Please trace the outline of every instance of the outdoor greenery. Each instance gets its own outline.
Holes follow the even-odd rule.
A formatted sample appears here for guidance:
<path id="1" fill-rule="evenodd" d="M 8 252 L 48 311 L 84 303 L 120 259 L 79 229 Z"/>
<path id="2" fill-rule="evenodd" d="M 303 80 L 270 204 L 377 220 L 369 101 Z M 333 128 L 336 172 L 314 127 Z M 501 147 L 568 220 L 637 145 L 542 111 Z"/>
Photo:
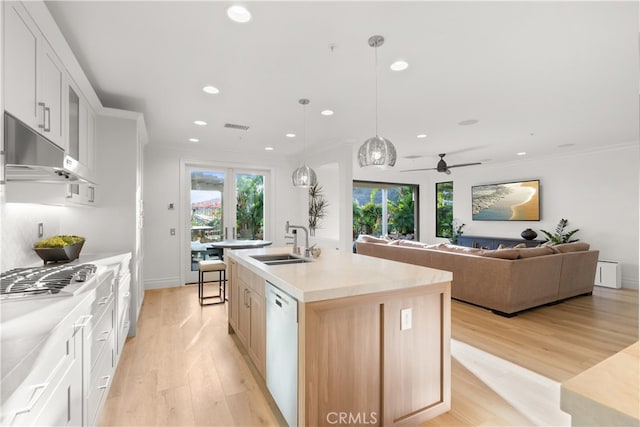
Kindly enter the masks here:
<path id="1" fill-rule="evenodd" d="M 453 181 L 445 182 L 436 183 L 436 237 L 441 237 L 452 238 L 453 209 Z"/>
<path id="2" fill-rule="evenodd" d="M 263 176 L 259 175 L 252 175 L 238 174 L 237 179 L 236 208 L 237 229 L 240 238 L 247 239 L 262 239 L 264 230 L 264 185 Z"/>
<path id="3" fill-rule="evenodd" d="M 358 234 L 382 235 L 382 201 L 380 188 L 354 187 L 353 214 L 353 237 L 357 238 Z M 400 186 L 387 189 L 387 230 L 389 234 L 394 235 L 413 238 L 415 227 L 415 205 L 412 186 Z M 368 193 L 368 201 L 363 202 Z"/>

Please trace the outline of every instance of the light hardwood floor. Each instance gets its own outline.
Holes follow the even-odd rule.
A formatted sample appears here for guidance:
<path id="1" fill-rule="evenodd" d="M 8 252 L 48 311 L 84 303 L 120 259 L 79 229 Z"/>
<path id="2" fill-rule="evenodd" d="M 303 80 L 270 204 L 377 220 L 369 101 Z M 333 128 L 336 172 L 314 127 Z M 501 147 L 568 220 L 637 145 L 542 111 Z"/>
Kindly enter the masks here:
<path id="1" fill-rule="evenodd" d="M 233 425 L 238 426 L 283 425 L 283 420 L 265 390 L 250 362 L 227 332 L 226 307 L 221 305 L 204 307 L 198 306 L 196 286 L 147 291 L 138 325 L 138 335 L 127 340 L 103 413 L 101 425 L 106 426 L 212 426 Z M 456 301 L 452 302 L 452 337 L 503 359 L 508 360 L 556 381 L 562 382 L 638 340 L 638 291 L 596 288 L 593 296 L 575 298 L 556 305 L 531 310 L 509 319 L 495 315 L 485 310 Z M 530 425 L 530 421 L 453 358 L 452 363 L 452 411 L 424 424 L 431 426 Z"/>

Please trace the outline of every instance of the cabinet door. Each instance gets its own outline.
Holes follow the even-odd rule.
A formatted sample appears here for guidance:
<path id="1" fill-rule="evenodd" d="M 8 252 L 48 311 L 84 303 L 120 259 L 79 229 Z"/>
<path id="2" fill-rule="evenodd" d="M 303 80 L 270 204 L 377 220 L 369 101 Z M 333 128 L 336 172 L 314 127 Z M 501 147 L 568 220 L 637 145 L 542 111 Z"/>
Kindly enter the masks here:
<path id="1" fill-rule="evenodd" d="M 84 145 L 84 161 L 86 161 L 85 165 L 89 168 L 91 178 L 95 176 L 95 128 L 96 118 L 95 114 L 91 108 L 87 104 L 86 114 L 87 112 L 86 123 L 86 142 Z"/>
<path id="2" fill-rule="evenodd" d="M 250 330 L 248 346 L 248 352 L 250 356 L 262 377 L 265 378 L 266 364 L 266 326 L 265 305 L 266 301 L 264 297 L 253 292 L 249 293 L 250 323 Z"/>
<path id="3" fill-rule="evenodd" d="M 66 93 L 65 76 L 64 67 L 47 41 L 42 40 L 42 53 L 38 71 L 40 74 L 41 85 L 38 97 L 40 103 L 44 104 L 44 122 L 43 135 L 64 149 L 68 149 L 66 142 L 64 133 L 65 127 L 64 120 L 66 116 L 64 111 Z"/>
<path id="4" fill-rule="evenodd" d="M 37 93 L 37 73 L 39 45 L 39 31 L 22 5 L 17 2 L 5 2 L 4 30 L 4 49 L 5 109 L 13 115 L 34 129 L 38 129 L 39 120 Z"/>
<path id="5" fill-rule="evenodd" d="M 236 330 L 236 334 L 245 347 L 248 347 L 251 327 L 250 297 L 250 290 L 247 284 L 240 280 L 238 280 L 239 286 L 239 300 L 238 323 Z"/>
<path id="6" fill-rule="evenodd" d="M 83 406 L 82 385 L 82 342 L 81 333 L 76 333 L 69 342 L 70 350 L 72 361 L 68 369 L 53 391 L 50 398 L 35 422 L 34 425 L 65 426 L 82 426 L 82 410 Z"/>

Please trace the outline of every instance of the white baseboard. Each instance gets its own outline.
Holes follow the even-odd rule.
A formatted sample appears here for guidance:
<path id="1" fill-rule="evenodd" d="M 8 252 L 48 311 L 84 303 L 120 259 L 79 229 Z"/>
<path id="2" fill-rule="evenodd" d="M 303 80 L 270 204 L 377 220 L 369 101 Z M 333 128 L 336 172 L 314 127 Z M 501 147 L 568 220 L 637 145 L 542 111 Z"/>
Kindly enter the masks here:
<path id="1" fill-rule="evenodd" d="M 144 289 L 156 289 L 165 288 L 178 287 L 183 285 L 183 283 L 180 283 L 180 277 L 167 277 L 169 278 L 151 279 L 144 279 Z"/>

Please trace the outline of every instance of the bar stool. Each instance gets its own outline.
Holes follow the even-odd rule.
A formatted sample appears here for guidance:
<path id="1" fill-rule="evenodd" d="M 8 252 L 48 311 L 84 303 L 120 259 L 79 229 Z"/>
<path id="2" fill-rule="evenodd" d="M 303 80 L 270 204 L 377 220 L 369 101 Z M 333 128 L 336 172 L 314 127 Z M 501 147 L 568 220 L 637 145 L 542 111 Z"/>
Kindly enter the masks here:
<path id="1" fill-rule="evenodd" d="M 224 304 L 226 297 L 226 265 L 224 261 L 216 260 L 204 260 L 199 262 L 198 296 L 200 305 L 205 305 Z M 212 280 L 212 282 L 217 282 L 219 286 L 219 290 L 218 295 L 204 296 L 204 275 L 208 272 L 215 272 L 218 272 L 218 280 Z M 210 299 L 212 298 L 216 298 L 220 301 L 205 304 L 204 299 Z"/>

